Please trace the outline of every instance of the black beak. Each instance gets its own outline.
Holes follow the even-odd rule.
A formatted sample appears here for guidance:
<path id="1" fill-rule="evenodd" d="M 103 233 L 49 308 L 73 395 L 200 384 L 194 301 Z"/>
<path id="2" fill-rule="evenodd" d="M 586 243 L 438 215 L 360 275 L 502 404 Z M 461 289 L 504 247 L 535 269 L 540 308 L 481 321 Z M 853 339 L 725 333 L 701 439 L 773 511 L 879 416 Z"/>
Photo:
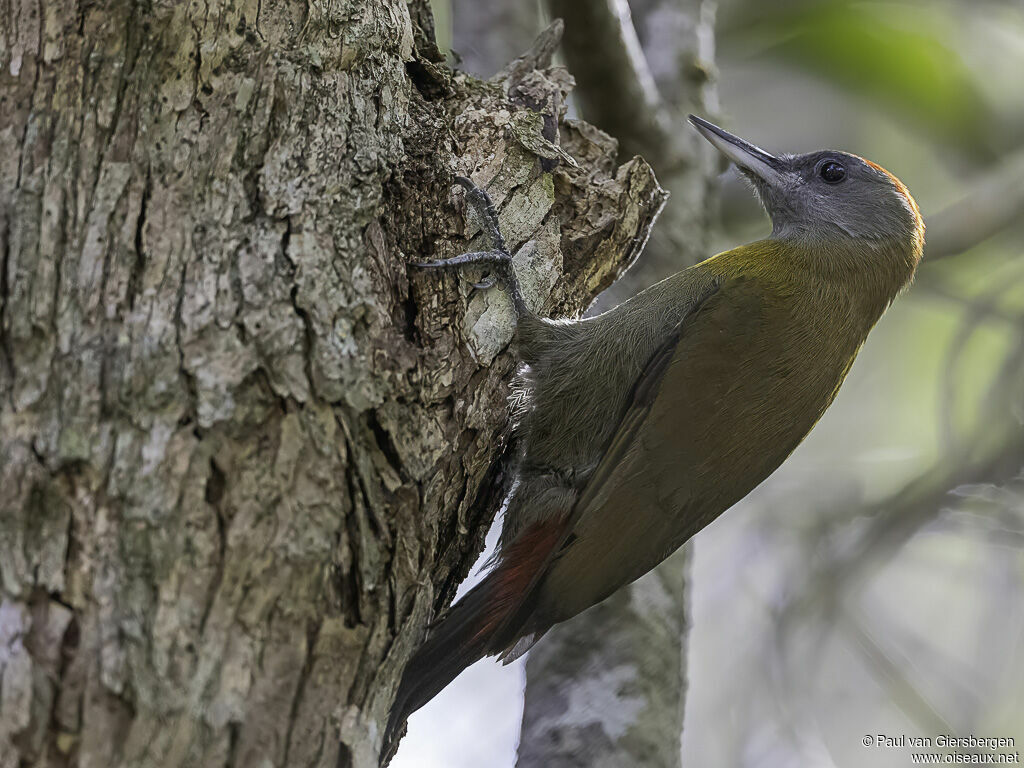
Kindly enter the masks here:
<path id="1" fill-rule="evenodd" d="M 691 113 L 689 117 L 690 123 L 714 146 L 742 170 L 759 178 L 772 187 L 779 185 L 784 167 L 783 161 L 760 148 Z"/>

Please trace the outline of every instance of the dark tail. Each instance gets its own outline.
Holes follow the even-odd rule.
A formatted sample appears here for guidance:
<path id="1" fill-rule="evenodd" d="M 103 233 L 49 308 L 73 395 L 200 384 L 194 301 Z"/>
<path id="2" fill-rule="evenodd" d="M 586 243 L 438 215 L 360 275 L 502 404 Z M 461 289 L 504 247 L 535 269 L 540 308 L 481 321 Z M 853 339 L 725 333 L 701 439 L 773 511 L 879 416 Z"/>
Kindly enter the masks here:
<path id="1" fill-rule="evenodd" d="M 530 525 L 502 553 L 494 569 L 447 612 L 431 632 L 427 640 L 416 652 L 404 671 L 386 727 L 380 761 L 385 766 L 397 748 L 397 739 L 407 718 L 434 697 L 467 667 L 485 656 L 502 652 L 514 644 L 521 634 L 522 627 L 509 625 L 509 616 L 524 616 L 524 602 L 529 596 L 524 593 L 533 579 L 538 565 L 546 560 L 548 552 L 561 540 L 562 526 L 553 520 Z"/>
<path id="2" fill-rule="evenodd" d="M 467 667 L 487 654 L 488 638 L 479 636 L 480 620 L 487 607 L 488 597 L 491 591 L 488 583 L 494 573 L 463 597 L 443 618 L 425 643 L 417 651 L 404 671 L 386 727 L 380 764 L 386 764 L 397 745 L 397 738 L 408 717 L 433 698 Z"/>

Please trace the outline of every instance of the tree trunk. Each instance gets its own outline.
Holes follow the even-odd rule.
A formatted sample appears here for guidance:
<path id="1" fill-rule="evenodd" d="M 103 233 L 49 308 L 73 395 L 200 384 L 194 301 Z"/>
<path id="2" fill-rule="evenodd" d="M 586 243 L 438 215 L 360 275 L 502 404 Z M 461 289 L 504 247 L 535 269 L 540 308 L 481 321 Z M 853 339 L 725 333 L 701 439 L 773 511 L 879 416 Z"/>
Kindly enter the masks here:
<path id="1" fill-rule="evenodd" d="M 681 762 L 681 740 L 687 684 L 687 653 L 690 553 L 689 544 L 639 580 L 578 617 L 553 628 L 530 653 L 526 665 L 526 692 L 518 758 L 518 768 L 596 768 L 633 765 L 649 768 L 678 768 Z M 626 148 L 651 150 L 673 192 L 642 262 L 600 299 L 603 306 L 612 306 L 658 279 L 705 258 L 712 212 L 712 164 L 699 146 L 688 146 L 680 136 L 669 146 L 647 146 L 658 134 L 642 127 L 673 119 L 680 134 L 686 130 L 678 113 L 716 108 L 714 89 L 702 72 L 709 68 L 714 5 L 707 0 L 649 0 L 633 3 L 644 53 L 631 48 L 632 66 L 619 62 L 616 76 L 628 80 L 637 69 L 647 70 L 649 63 L 654 113 L 645 116 L 613 106 L 606 77 L 598 75 L 607 65 L 615 42 L 633 34 L 633 30 L 606 29 L 613 19 L 609 9 L 624 7 L 617 3 L 576 4 L 562 0 L 550 0 L 550 6 L 567 14 L 566 56 L 579 80 L 585 115 L 616 121 Z M 584 30 L 572 14 L 603 18 Z M 589 39 L 595 29 L 607 33 L 606 46 Z"/>
<path id="2" fill-rule="evenodd" d="M 529 301 L 546 313 L 578 312 L 641 247 L 663 195 L 641 160 L 616 168 L 614 143 L 587 125 L 559 123 L 569 79 L 541 55 L 503 83 L 485 84 L 447 70 L 433 43 L 429 10 L 418 0 L 326 2 L 91 2 L 8 0 L 0 14 L 0 748 L 0 766 L 375 766 L 382 727 L 402 666 L 475 557 L 504 487 L 500 459 L 513 320 L 500 291 L 474 292 L 457 276 L 410 270 L 407 262 L 465 251 L 476 230 L 450 185 L 453 172 L 471 175 L 494 194 L 510 246 L 521 247 L 518 265 Z"/>

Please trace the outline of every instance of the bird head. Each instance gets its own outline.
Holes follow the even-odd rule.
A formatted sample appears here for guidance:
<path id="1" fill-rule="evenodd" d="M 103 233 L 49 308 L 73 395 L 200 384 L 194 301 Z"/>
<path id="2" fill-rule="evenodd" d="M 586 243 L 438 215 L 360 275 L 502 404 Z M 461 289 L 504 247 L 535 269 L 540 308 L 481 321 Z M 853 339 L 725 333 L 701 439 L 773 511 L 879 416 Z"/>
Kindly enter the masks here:
<path id="1" fill-rule="evenodd" d="M 903 255 L 912 269 L 920 258 L 924 242 L 924 224 L 917 205 L 907 189 L 894 175 L 872 162 L 846 152 L 827 150 L 795 155 L 774 155 L 692 114 L 689 120 L 705 138 L 735 164 L 752 183 L 773 223 L 772 238 L 794 240 L 805 246 L 823 245 L 829 250 L 836 250 L 834 246 L 844 244 L 863 252 L 865 248 Z"/>

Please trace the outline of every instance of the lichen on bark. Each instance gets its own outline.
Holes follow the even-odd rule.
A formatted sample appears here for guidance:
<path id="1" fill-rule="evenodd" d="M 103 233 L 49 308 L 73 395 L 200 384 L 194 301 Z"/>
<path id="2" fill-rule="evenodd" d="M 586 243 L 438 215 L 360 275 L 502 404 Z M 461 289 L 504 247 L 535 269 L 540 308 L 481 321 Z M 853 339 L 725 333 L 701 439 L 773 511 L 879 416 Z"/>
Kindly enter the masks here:
<path id="1" fill-rule="evenodd" d="M 570 78 L 543 56 L 492 83 L 452 72 L 436 52 L 426 4 L 401 0 L 329 2 L 23 2 L 0 14 L 0 709 L 0 766 L 375 765 L 381 727 L 402 665 L 475 557 L 503 486 L 500 458 L 507 384 L 515 368 L 509 312 L 499 292 L 473 292 L 459 276 L 418 273 L 408 262 L 468 249 L 477 229 L 450 185 L 453 173 L 467 174 L 492 191 L 532 305 L 549 314 L 578 313 L 642 244 L 664 196 L 640 159 L 616 166 L 614 142 L 590 127 L 562 119 Z"/>

